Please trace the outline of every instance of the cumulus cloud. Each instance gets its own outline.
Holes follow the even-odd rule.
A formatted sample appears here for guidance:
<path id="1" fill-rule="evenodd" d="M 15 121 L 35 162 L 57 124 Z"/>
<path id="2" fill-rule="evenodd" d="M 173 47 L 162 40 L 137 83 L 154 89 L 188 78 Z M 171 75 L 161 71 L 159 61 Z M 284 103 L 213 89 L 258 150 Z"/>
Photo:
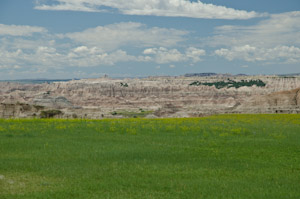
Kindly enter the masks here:
<path id="1" fill-rule="evenodd" d="M 185 53 L 183 53 L 176 49 L 169 49 L 162 47 L 158 48 L 149 48 L 144 50 L 143 53 L 143 54 L 151 56 L 153 60 L 157 63 L 162 64 L 174 62 L 191 61 L 195 63 L 201 61 L 201 59 L 200 57 L 206 55 L 205 50 L 192 47 L 186 49 Z"/>
<path id="2" fill-rule="evenodd" d="M 256 61 L 265 62 L 275 61 L 278 63 L 300 63 L 300 55 L 299 51 L 300 47 L 300 11 L 296 11 L 294 12 L 290 12 L 271 15 L 270 18 L 263 20 L 256 25 L 248 26 L 223 26 L 216 28 L 215 36 L 208 39 L 207 45 L 220 48 L 214 51 L 214 53 L 231 61 L 236 59 L 243 60 L 250 62 L 258 62 Z"/>
<path id="3" fill-rule="evenodd" d="M 59 59 L 63 58 L 63 56 L 57 53 L 56 49 L 40 46 L 42 47 L 36 48 L 38 49 L 27 51 L 29 50 L 16 49 L 18 50 L 2 49 L 0 51 L 0 65 L 18 65 L 22 67 L 27 67 L 27 65 L 33 66 L 56 66 L 56 63 L 57 65 Z"/>
<path id="4" fill-rule="evenodd" d="M 155 46 L 159 45 L 164 47 L 173 46 L 182 41 L 184 41 L 184 37 L 189 32 L 180 30 L 172 29 L 161 28 L 155 27 L 149 28 L 145 25 L 140 23 L 129 22 L 123 23 L 113 24 L 105 26 L 100 26 L 93 28 L 88 29 L 81 32 L 69 33 L 64 36 L 68 37 L 78 43 L 89 46 L 98 46 L 106 50 L 111 50 L 128 45 L 136 47 L 146 47 Z"/>
<path id="5" fill-rule="evenodd" d="M 272 48 L 266 48 L 256 47 L 248 45 L 243 45 L 245 46 L 239 46 L 233 47 L 229 49 L 223 48 L 216 50 L 215 49 L 215 54 L 219 56 L 223 57 L 230 61 L 237 59 L 244 60 L 251 62 L 260 61 L 267 61 L 291 63 L 299 63 L 300 61 L 300 48 L 299 48 L 292 46 L 279 46 Z"/>
<path id="6" fill-rule="evenodd" d="M 58 51 L 54 48 L 45 46 L 39 46 L 36 50 L 24 51 L 21 49 L 14 50 L 0 49 L 0 66 L 4 67 L 5 66 L 14 66 L 19 65 L 25 67 L 28 65 L 34 66 L 45 67 L 52 67 L 61 68 L 66 66 L 85 67 L 91 67 L 107 65 L 114 65 L 119 62 L 138 61 L 147 61 L 143 56 L 137 57 L 132 55 L 128 55 L 126 51 L 118 50 L 108 53 L 102 50 L 95 47 L 91 48 L 84 46 L 80 46 L 73 49 L 67 49 L 63 51 Z"/>
<path id="7" fill-rule="evenodd" d="M 20 69 L 21 67 L 22 66 L 16 65 L 0 65 L 0 69 Z"/>
<path id="8" fill-rule="evenodd" d="M 195 48 L 189 48 L 186 53 L 182 53 L 175 49 L 167 50 L 167 47 L 175 46 L 185 40 L 185 36 L 189 33 L 186 31 L 154 27 L 149 28 L 144 24 L 129 22 L 96 27 L 88 29 L 81 32 L 68 33 L 58 37 L 54 34 L 40 34 L 33 37 L 27 37 L 36 32 L 47 32 L 42 28 L 31 28 L 31 31 L 15 32 L 10 32 L 6 30 L 5 35 L 0 35 L 0 65 L 1 69 L 8 69 L 17 66 L 25 68 L 29 66 L 45 68 L 63 68 L 67 66 L 82 67 L 91 67 L 107 65 L 114 65 L 121 62 L 154 62 L 165 63 L 183 61 L 199 61 L 202 51 Z M 141 49 L 148 48 L 146 47 L 155 49 L 155 46 L 163 46 L 157 52 L 158 54 L 154 56 L 149 53 L 141 53 Z M 126 50 L 128 47 L 136 49 L 134 54 L 130 54 Z M 5 30 L 1 30 L 3 34 Z M 71 40 L 66 40 L 67 37 Z"/>
<path id="9" fill-rule="evenodd" d="M 110 53 L 104 52 L 103 50 L 96 47 L 89 48 L 86 46 L 81 46 L 75 48 L 69 52 L 67 56 L 69 61 L 69 65 L 74 66 L 89 67 L 93 66 L 106 65 L 113 65 L 120 62 L 137 61 L 144 61 L 132 55 L 128 55 L 126 51 L 122 50 L 117 50 Z"/>
<path id="10" fill-rule="evenodd" d="M 46 29 L 42 27 L 30 26 L 14 25 L 10 25 L 0 24 L 0 35 L 4 35 L 19 36 L 30 36 L 34 33 L 46 33 L 47 31 Z"/>
<path id="11" fill-rule="evenodd" d="M 149 48 L 144 50 L 143 55 L 130 55 L 124 50 L 119 49 L 109 52 L 95 46 L 94 47 L 82 46 L 78 46 L 61 50 L 62 49 L 57 49 L 51 46 L 39 46 L 35 49 L 10 49 L 0 48 L 0 68 L 16 68 L 16 66 L 24 68 L 28 66 L 43 68 L 63 68 L 67 66 L 82 67 L 90 67 L 114 65 L 121 62 L 154 62 L 160 64 L 164 64 L 180 62 L 196 62 L 201 61 L 200 56 L 206 55 L 204 50 L 191 47 L 186 49 L 184 53 L 176 49 L 168 49 L 163 47 L 157 48 Z"/>
<path id="12" fill-rule="evenodd" d="M 186 49 L 186 54 L 187 58 L 191 59 L 194 63 L 197 62 L 201 61 L 201 58 L 199 57 L 206 55 L 206 54 L 205 50 L 201 49 L 199 49 L 192 47 L 188 47 L 190 48 Z"/>
<path id="13" fill-rule="evenodd" d="M 71 1 L 61 0 L 54 0 L 55 4 L 51 5 L 42 4 L 40 3 L 42 2 L 37 0 L 36 3 L 35 9 L 42 10 L 52 10 L 61 11 L 65 10 L 72 11 L 94 12 L 101 12 L 101 10 L 97 9 L 97 5 L 96 5 L 91 2 L 87 1 L 69 0 Z"/>
<path id="14" fill-rule="evenodd" d="M 60 41 L 58 44 L 53 38 L 42 37 L 38 36 L 28 38 L 22 37 L 5 37 L 5 35 L 2 39 L 1 37 L 0 40 L 1 47 L 5 48 L 14 49 L 26 49 L 30 50 L 31 49 L 35 49 L 39 47 L 40 46 L 48 46 L 55 47 L 61 46 L 61 45 Z"/>
<path id="15" fill-rule="evenodd" d="M 221 26 L 216 28 L 215 32 L 215 36 L 208 38 L 203 42 L 211 46 L 217 46 L 221 45 L 228 46 L 240 46 L 249 44 L 261 47 L 272 47 L 280 45 L 300 45 L 300 11 L 296 11 L 294 12 L 290 12 L 278 14 L 274 14 L 270 16 L 270 18 L 263 20 L 256 25 L 248 26 Z"/>
<path id="16" fill-rule="evenodd" d="M 265 14 L 260 14 L 253 11 L 249 12 L 244 10 L 237 10 L 232 8 L 228 8 L 224 6 L 219 6 L 211 4 L 202 3 L 200 0 L 192 2 L 188 0 L 56 0 L 51 4 L 45 4 L 37 2 L 35 9 L 44 10 L 65 10 L 78 11 L 95 12 L 108 11 L 106 8 L 115 9 L 124 14 L 131 15 L 152 15 L 157 16 L 186 17 L 197 18 L 220 19 L 248 19 L 262 16 Z"/>
<path id="17" fill-rule="evenodd" d="M 156 63 L 160 63 L 162 64 L 164 63 L 177 62 L 185 60 L 186 58 L 183 54 L 176 49 L 172 49 L 168 50 L 167 48 L 161 47 L 159 48 L 153 48 L 145 49 L 143 53 L 146 55 L 153 55 Z"/>

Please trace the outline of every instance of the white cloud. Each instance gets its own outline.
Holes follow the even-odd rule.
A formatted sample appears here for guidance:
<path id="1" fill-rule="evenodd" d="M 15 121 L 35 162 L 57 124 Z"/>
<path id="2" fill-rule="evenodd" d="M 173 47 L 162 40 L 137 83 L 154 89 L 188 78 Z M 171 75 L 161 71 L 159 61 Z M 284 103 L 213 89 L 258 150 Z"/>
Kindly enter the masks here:
<path id="1" fill-rule="evenodd" d="M 209 38 L 205 38 L 204 42 L 211 46 L 217 46 L 221 45 L 226 46 L 241 46 L 250 44 L 253 46 L 263 47 L 267 48 L 282 45 L 292 46 L 293 45 L 300 45 L 300 11 L 296 11 L 294 12 L 290 12 L 278 14 L 271 15 L 270 18 L 263 20 L 256 25 L 248 26 L 223 26 L 217 27 L 215 32 L 215 36 Z"/>
<path id="2" fill-rule="evenodd" d="M 185 53 L 181 53 L 179 50 L 175 49 L 169 49 L 162 47 L 158 48 L 149 48 L 144 50 L 143 53 L 143 54 L 151 56 L 155 62 L 161 64 L 174 62 L 191 61 L 195 63 L 201 61 L 201 59 L 200 57 L 206 55 L 205 50 L 201 49 L 193 48 L 195 47 L 190 47 L 186 49 Z"/>
<path id="3" fill-rule="evenodd" d="M 2 49 L 0 51 L 0 65 L 8 65 L 12 66 L 14 65 L 18 65 L 22 67 L 33 66 L 31 65 L 38 66 L 55 66 L 58 62 L 63 56 L 58 54 L 55 49 L 47 47 L 43 47 L 41 46 L 35 50 L 25 51 L 21 49 L 14 50 Z"/>
<path id="4" fill-rule="evenodd" d="M 0 24 L 0 35 L 4 35 L 19 36 L 30 36 L 34 33 L 46 33 L 47 31 L 46 29 L 42 27 L 30 26 L 14 25 L 10 25 Z"/>
<path id="5" fill-rule="evenodd" d="M 179 30 L 153 27 L 148 29 L 144 24 L 128 22 L 126 23 L 115 24 L 88 29 L 82 32 L 68 33 L 59 38 L 54 34 L 42 34 L 31 37 L 26 37 L 34 32 L 40 31 L 42 33 L 44 29 L 32 29 L 31 32 L 27 31 L 16 33 L 10 33 L 9 37 L 6 35 L 0 35 L 0 65 L 2 69 L 6 69 L 18 66 L 25 68 L 33 67 L 42 68 L 63 68 L 67 66 L 82 67 L 89 67 L 107 65 L 114 65 L 121 62 L 154 62 L 157 60 L 148 55 L 135 53 L 131 55 L 121 48 L 141 48 L 157 46 L 163 46 L 162 48 L 174 46 L 183 41 L 188 32 Z M 175 49 L 165 52 L 166 57 L 157 58 L 158 61 L 163 63 L 184 60 L 182 53 Z M 60 40 L 67 37 L 72 41 L 64 40 Z M 193 60 L 198 58 L 189 58 Z"/>
<path id="6" fill-rule="evenodd" d="M 157 54 L 157 50 L 159 49 L 156 48 L 148 48 L 150 49 L 145 49 L 143 52 L 143 54 L 148 55 L 153 55 Z"/>
<path id="7" fill-rule="evenodd" d="M 173 65 L 169 65 L 169 68 L 175 68 L 177 66 Z"/>
<path id="8" fill-rule="evenodd" d="M 186 58 L 183 54 L 176 49 L 170 49 L 170 50 L 166 48 L 162 47 L 158 48 L 153 48 L 145 49 L 143 53 L 146 55 L 153 55 L 155 62 L 158 63 L 162 64 L 164 63 L 177 62 L 185 60 Z"/>
<path id="9" fill-rule="evenodd" d="M 230 61 L 238 59 L 250 62 L 256 62 L 258 61 L 265 62 L 288 63 L 300 63 L 300 20 L 300 11 L 294 11 L 296 12 L 291 12 L 271 15 L 269 18 L 260 22 L 256 25 L 248 26 L 223 26 L 216 28 L 215 36 L 211 38 L 207 39 L 208 43 L 207 44 L 214 47 L 220 47 L 215 52 L 216 55 L 223 57 Z"/>
<path id="10" fill-rule="evenodd" d="M 29 66 L 41 68 L 62 68 L 70 66 L 79 67 L 90 67 L 114 65 L 121 62 L 154 62 L 159 64 L 163 64 L 181 62 L 196 62 L 201 61 L 200 56 L 206 54 L 204 50 L 193 48 L 189 48 L 183 53 L 176 49 L 169 49 L 162 47 L 145 49 L 143 53 L 145 55 L 131 55 L 123 50 L 116 50 L 109 52 L 97 47 L 79 46 L 73 48 L 57 49 L 51 46 L 40 46 L 35 49 L 10 49 L 0 48 L 0 64 L 1 68 L 11 68 L 14 66 L 18 66 L 25 68 Z"/>
<path id="11" fill-rule="evenodd" d="M 186 31 L 154 27 L 152 28 L 147 28 L 144 24 L 138 23 L 129 22 L 125 23 L 113 24 L 105 26 L 99 26 L 95 28 L 91 28 L 83 31 L 84 32 L 69 33 L 64 36 L 68 37 L 78 43 L 89 46 L 97 46 L 103 49 L 107 50 L 111 50 L 116 49 L 123 46 L 130 45 L 136 47 L 146 47 L 155 46 L 159 45 L 164 47 L 173 46 L 182 41 L 184 41 L 184 36 L 189 33 Z"/>
<path id="12" fill-rule="evenodd" d="M 87 52 L 89 52 L 89 51 L 88 47 L 84 46 L 81 46 L 77 47 L 74 49 L 72 50 L 76 53 Z M 95 48 L 94 48 L 95 50 L 97 49 Z M 93 50 L 92 51 L 93 53 Z"/>
<path id="13" fill-rule="evenodd" d="M 49 5 L 38 3 L 41 1 L 37 1 L 36 0 L 37 4 L 35 7 L 35 9 L 42 10 L 54 10 L 61 11 L 65 10 L 74 11 L 95 12 L 102 12 L 96 8 L 98 6 L 89 3 L 89 1 L 82 1 L 74 0 L 70 1 L 62 0 L 57 0 L 56 2 L 59 4 Z"/>
<path id="14" fill-rule="evenodd" d="M 180 17 L 202 18 L 215 19 L 247 19 L 256 17 L 263 16 L 263 14 L 259 14 L 253 11 L 249 12 L 244 10 L 237 10 L 232 8 L 228 8 L 224 6 L 219 6 L 211 4 L 202 3 L 200 0 L 192 2 L 188 0 L 54 0 L 55 3 L 50 5 L 39 3 L 38 2 L 34 9 L 45 10 L 68 10 L 75 11 L 98 12 L 103 11 L 107 8 L 111 8 L 119 10 L 119 12 L 129 15 L 146 15 Z M 106 9 L 107 12 L 110 9 Z"/>
<path id="15" fill-rule="evenodd" d="M 201 49 L 198 49 L 193 47 L 189 47 L 186 51 L 186 56 L 191 59 L 193 60 L 191 61 L 195 62 L 193 63 L 201 61 L 200 57 L 206 55 L 206 54 L 205 50 Z"/>
<path id="16" fill-rule="evenodd" d="M 39 46 L 36 50 L 30 51 L 24 51 L 20 49 L 14 51 L 2 49 L 0 51 L 0 66 L 11 66 L 20 65 L 24 67 L 28 65 L 32 66 L 45 67 L 49 67 L 62 68 L 67 66 L 86 67 L 90 67 L 106 65 L 113 65 L 120 62 L 137 61 L 147 61 L 143 56 L 137 57 L 132 55 L 128 55 L 126 51 L 121 50 L 117 50 L 110 53 L 104 52 L 96 47 L 90 48 L 83 46 L 77 47 L 73 49 L 67 49 L 64 51 L 58 52 L 55 48 L 43 46 Z"/>
<path id="17" fill-rule="evenodd" d="M 233 47 L 229 49 L 225 48 L 215 50 L 215 54 L 219 56 L 223 57 L 230 61 L 238 59 L 241 60 L 245 60 L 249 62 L 262 61 L 267 61 L 291 63 L 299 63 L 300 61 L 300 48 L 299 48 L 292 46 L 279 46 L 272 48 L 266 48 L 256 47 L 248 45 L 244 45 L 246 46 L 239 46 Z"/>
<path id="18" fill-rule="evenodd" d="M 4 37 L 0 39 L 0 41 L 1 47 L 11 49 L 15 49 L 13 50 L 20 49 L 25 49 L 30 50 L 36 49 L 40 46 L 44 46 L 57 47 L 63 45 L 62 43 L 58 43 L 50 37 L 51 38 L 46 37 L 42 37 L 38 36 L 28 38 L 22 37 L 13 37 L 9 38 L 5 36 Z"/>
<path id="19" fill-rule="evenodd" d="M 113 65 L 120 62 L 137 61 L 143 61 L 143 60 L 131 55 L 128 55 L 126 51 L 121 50 L 117 50 L 113 52 L 110 53 L 104 52 L 96 47 L 90 48 L 83 46 L 75 48 L 72 52 L 71 51 L 68 55 L 69 61 L 69 65 L 74 66 L 89 67 L 93 66 L 106 65 Z"/>
<path id="20" fill-rule="evenodd" d="M 0 69 L 19 69 L 22 68 L 18 65 L 0 65 Z"/>

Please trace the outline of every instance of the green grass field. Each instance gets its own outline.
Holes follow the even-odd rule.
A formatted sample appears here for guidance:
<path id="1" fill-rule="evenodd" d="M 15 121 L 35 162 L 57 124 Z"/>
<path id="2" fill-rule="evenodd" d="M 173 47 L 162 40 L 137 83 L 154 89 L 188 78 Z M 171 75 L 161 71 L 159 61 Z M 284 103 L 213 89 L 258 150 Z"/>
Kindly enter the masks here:
<path id="1" fill-rule="evenodd" d="M 222 115 L 203 118 L 177 119 L 146 119 L 88 120 L 27 119 L 21 120 L 0 120 L 0 199 L 32 199 L 39 198 L 64 199 L 68 198 L 85 199 L 93 198 L 122 199 L 132 198 L 141 199 L 155 198 L 218 199 L 227 199 L 236 198 L 247 199 L 258 198 L 275 199 L 300 198 L 300 115 Z"/>

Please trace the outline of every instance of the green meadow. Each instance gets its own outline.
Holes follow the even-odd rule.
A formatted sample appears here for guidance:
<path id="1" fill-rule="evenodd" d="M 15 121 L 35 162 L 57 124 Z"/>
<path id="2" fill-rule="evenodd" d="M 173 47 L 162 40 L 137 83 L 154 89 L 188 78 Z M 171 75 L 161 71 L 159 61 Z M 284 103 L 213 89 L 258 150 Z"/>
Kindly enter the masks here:
<path id="1" fill-rule="evenodd" d="M 147 199 L 151 198 L 188 199 L 232 199 L 236 198 L 247 199 L 277 199 L 300 198 L 300 115 L 221 115 L 201 118 L 161 119 L 115 119 L 93 120 L 31 119 L 16 119 L 0 120 L 0 199 L 64 199 L 68 198 L 77 199 L 103 198 L 108 199 Z"/>

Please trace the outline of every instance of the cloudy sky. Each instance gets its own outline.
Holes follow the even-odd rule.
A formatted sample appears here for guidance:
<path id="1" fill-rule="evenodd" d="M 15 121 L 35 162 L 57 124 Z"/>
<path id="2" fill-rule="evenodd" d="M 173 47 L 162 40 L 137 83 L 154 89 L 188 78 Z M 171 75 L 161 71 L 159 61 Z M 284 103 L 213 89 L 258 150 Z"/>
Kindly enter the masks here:
<path id="1" fill-rule="evenodd" d="M 201 72 L 263 74 L 300 73 L 300 0 L 201 0 L 197 1 L 181 0 L 0 0 L 0 79 L 49 78 L 83 78 L 98 77 L 107 74 L 113 77 L 140 77 L 156 75 L 181 75 L 186 73 Z"/>

